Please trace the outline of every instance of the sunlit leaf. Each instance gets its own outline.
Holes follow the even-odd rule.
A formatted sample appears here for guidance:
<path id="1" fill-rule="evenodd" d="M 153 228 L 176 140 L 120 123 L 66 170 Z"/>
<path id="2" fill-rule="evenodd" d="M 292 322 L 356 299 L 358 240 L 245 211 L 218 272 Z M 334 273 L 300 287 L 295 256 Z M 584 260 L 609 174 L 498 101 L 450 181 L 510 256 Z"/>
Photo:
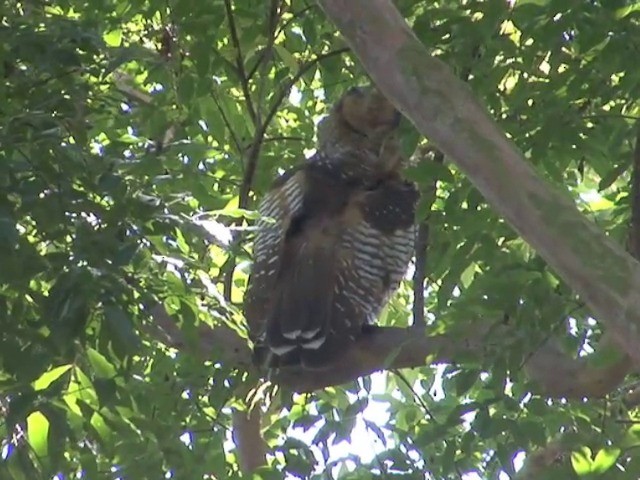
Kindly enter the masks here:
<path id="1" fill-rule="evenodd" d="M 54 368 L 45 373 L 33 383 L 34 390 L 42 390 L 46 389 L 49 385 L 55 381 L 68 371 L 73 366 L 68 364 L 66 365 L 62 365 Z"/>
<path id="2" fill-rule="evenodd" d="M 587 447 L 582 447 L 579 451 L 575 451 L 571 453 L 571 463 L 576 473 L 581 476 L 593 472 L 594 467 L 594 463 L 592 457 L 591 450 Z"/>
<path id="3" fill-rule="evenodd" d="M 621 449 L 617 448 L 602 448 L 596 455 L 593 461 L 592 471 L 597 474 L 601 474 L 605 472 L 611 468 L 615 464 L 621 453 Z"/>
<path id="4" fill-rule="evenodd" d="M 46 416 L 41 411 L 34 411 L 26 419 L 28 442 L 35 453 L 40 459 L 45 460 L 48 454 L 48 437 L 50 424 Z"/>

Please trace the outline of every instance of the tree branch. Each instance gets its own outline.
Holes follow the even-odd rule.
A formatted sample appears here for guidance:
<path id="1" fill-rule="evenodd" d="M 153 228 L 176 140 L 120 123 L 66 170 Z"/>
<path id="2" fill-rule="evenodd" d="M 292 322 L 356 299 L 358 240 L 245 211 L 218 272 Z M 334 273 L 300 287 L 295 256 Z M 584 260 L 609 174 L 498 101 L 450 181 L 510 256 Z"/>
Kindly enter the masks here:
<path id="1" fill-rule="evenodd" d="M 423 220 L 418 226 L 415 244 L 415 266 L 413 278 L 413 302 L 412 306 L 413 314 L 413 327 L 420 327 L 426 325 L 425 316 L 425 287 L 427 256 L 427 252 L 429 241 L 429 236 L 430 228 L 428 220 Z"/>
<path id="2" fill-rule="evenodd" d="M 284 368 L 272 373 L 270 381 L 297 392 L 309 392 L 330 386 L 344 384 L 375 371 L 421 367 L 428 364 L 453 362 L 460 358 L 482 357 L 489 351 L 501 348 L 510 332 L 509 327 L 490 328 L 485 325 L 474 329 L 467 329 L 463 335 L 458 332 L 429 336 L 425 328 L 376 327 L 358 340 L 340 360 L 339 368 L 311 372 L 297 368 Z M 572 398 L 601 397 L 618 386 L 626 372 L 625 366 L 626 358 L 603 366 L 591 356 L 575 360 L 569 358 L 560 350 L 551 344 L 537 350 L 526 363 L 525 371 L 540 387 L 544 394 L 554 397 Z M 245 340 L 229 327 L 221 326 L 212 329 L 206 325 L 199 326 L 196 344 L 187 340 L 174 319 L 169 315 L 160 303 L 148 309 L 154 323 L 145 327 L 145 332 L 158 341 L 182 351 L 188 351 L 204 359 L 224 362 L 254 373 L 258 373 L 251 360 L 251 351 Z"/>
<path id="3" fill-rule="evenodd" d="M 261 148 L 267 129 L 282 103 L 289 93 L 294 84 L 311 68 L 318 63 L 326 59 L 347 52 L 348 48 L 342 48 L 322 54 L 302 65 L 298 71 L 280 90 L 260 127 L 256 132 L 247 157 L 247 163 L 239 195 L 240 208 L 246 208 L 248 204 L 249 196 L 254 177 Z"/>
<path id="4" fill-rule="evenodd" d="M 278 35 L 276 29 L 284 7 L 284 3 L 279 0 L 272 0 L 272 2 L 269 17 L 267 39 L 267 44 L 261 52 L 253 67 L 249 69 L 247 76 L 247 80 L 251 80 L 260 67 L 269 57 L 272 51 L 274 42 Z"/>
<path id="5" fill-rule="evenodd" d="M 633 155 L 631 182 L 631 218 L 628 245 L 629 252 L 636 258 L 640 258 L 640 121 L 636 121 L 636 134 L 635 145 Z"/>
<path id="6" fill-rule="evenodd" d="M 198 329 L 197 342 L 187 340 L 177 323 L 168 313 L 162 304 L 157 304 L 147 309 L 154 322 L 144 326 L 143 330 L 154 339 L 168 346 L 181 351 L 189 351 L 199 357 L 208 360 L 223 361 L 248 371 L 255 371 L 251 359 L 251 351 L 245 339 L 241 338 L 237 333 L 227 326 L 220 326 L 212 328 L 204 324 L 200 325 Z"/>
<path id="7" fill-rule="evenodd" d="M 554 465 L 564 462 L 567 456 L 571 451 L 572 445 L 568 443 L 565 436 L 561 435 L 544 447 L 538 449 L 527 455 L 526 461 L 521 469 L 514 478 L 517 480 L 536 480 L 542 478 L 545 471 Z"/>
<path id="8" fill-rule="evenodd" d="M 230 135 L 238 153 L 242 153 L 242 146 L 234 131 L 228 118 L 225 112 L 220 103 L 216 94 L 212 92 L 212 98 L 220 114 L 222 119 L 225 126 L 229 131 Z"/>
<path id="9" fill-rule="evenodd" d="M 640 265 L 618 245 L 578 212 L 570 196 L 548 185 L 535 171 L 474 96 L 467 85 L 455 76 L 443 62 L 432 57 L 411 31 L 390 0 L 317 0 L 321 7 L 339 29 L 379 88 L 443 153 L 461 168 L 487 200 L 581 297 L 611 332 L 619 346 L 633 358 L 635 365 L 640 366 L 640 283 Z"/>
<path id="10" fill-rule="evenodd" d="M 447 335 L 427 336 L 427 331 L 423 328 L 375 327 L 367 334 L 360 337 L 340 359 L 339 368 L 311 372 L 296 368 L 284 368 L 272 374 L 271 381 L 298 392 L 309 392 L 334 385 L 340 385 L 376 371 L 416 367 L 439 362 L 452 362 L 462 351 L 471 354 L 482 354 L 488 347 L 489 343 L 485 336 L 485 330 L 468 331 L 465 335 Z"/>
<path id="11" fill-rule="evenodd" d="M 427 254 L 430 229 L 428 216 L 419 223 L 416 237 L 415 248 L 415 268 L 413 278 L 413 327 L 425 326 L 425 299 L 424 295 L 425 283 L 427 272 Z M 429 197 L 428 202 L 428 211 L 430 212 L 436 197 L 437 182 L 434 180 L 430 186 L 426 193 Z M 432 161 L 442 164 L 445 156 L 437 150 L 433 156 Z M 424 154 L 421 161 L 429 161 L 428 154 Z"/>
<path id="12" fill-rule="evenodd" d="M 259 405 L 255 405 L 250 412 L 234 409 L 232 414 L 233 428 L 232 437 L 236 448 L 241 471 L 245 475 L 249 475 L 261 466 L 265 465 L 266 459 L 267 445 L 262 436 L 260 427 L 261 425 L 261 414 Z"/>
<path id="13" fill-rule="evenodd" d="M 236 68 L 239 80 L 249 115 L 254 125 L 258 126 L 258 120 L 250 92 L 248 76 L 246 74 L 244 66 L 244 60 L 237 32 L 232 8 L 231 4 L 231 0 L 225 0 L 225 7 L 230 33 L 232 43 L 236 51 Z"/>
<path id="14" fill-rule="evenodd" d="M 628 372 L 631 365 L 629 357 L 625 354 L 617 350 L 611 335 L 604 335 L 598 346 L 598 351 L 594 354 L 576 359 L 569 357 L 559 346 L 556 342 L 549 340 L 532 355 L 525 364 L 524 369 L 529 378 L 537 383 L 542 393 L 547 396 L 559 398 L 598 398 L 603 397 L 611 392 L 622 383 Z M 605 355 L 613 356 L 613 361 L 599 361 Z"/>

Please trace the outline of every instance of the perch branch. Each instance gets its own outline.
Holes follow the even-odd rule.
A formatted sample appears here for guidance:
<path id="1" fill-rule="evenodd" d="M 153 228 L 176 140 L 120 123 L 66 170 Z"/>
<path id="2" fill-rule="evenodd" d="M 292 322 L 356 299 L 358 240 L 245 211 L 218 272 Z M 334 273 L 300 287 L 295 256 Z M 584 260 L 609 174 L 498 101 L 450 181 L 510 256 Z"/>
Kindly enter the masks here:
<path id="1" fill-rule="evenodd" d="M 581 398 L 599 398 L 608 394 L 622 383 L 631 365 L 629 357 L 616 349 L 611 335 L 605 334 L 598 346 L 598 353 L 576 359 L 568 356 L 554 341 L 550 340 L 537 350 L 526 362 L 524 369 L 530 379 L 537 383 L 543 394 L 550 397 Z M 598 358 L 605 352 L 614 356 L 615 360 L 611 362 L 598 362 Z"/>
<path id="2" fill-rule="evenodd" d="M 226 362 L 247 370 L 252 370 L 251 351 L 245 340 L 229 327 L 225 326 L 220 326 L 213 328 L 203 324 L 199 326 L 196 344 L 187 340 L 177 323 L 168 313 L 162 304 L 157 304 L 148 309 L 154 322 L 144 327 L 145 332 L 152 337 L 170 347 L 183 351 L 190 351 L 200 358 Z"/>
<path id="3" fill-rule="evenodd" d="M 464 334 L 457 333 L 427 336 L 424 328 L 375 327 L 370 334 L 364 336 L 341 358 L 339 367 L 311 373 L 298 369 L 281 369 L 270 376 L 273 382 L 292 390 L 300 392 L 308 392 L 335 385 L 345 384 L 359 377 L 383 370 L 420 367 L 429 364 L 450 362 L 461 357 L 482 356 L 488 349 L 499 348 L 508 333 L 508 326 L 488 332 L 487 327 L 467 330 Z M 590 356 L 577 360 L 569 359 L 557 349 L 548 346 L 536 351 L 526 365 L 526 373 L 539 384 L 544 393 L 550 396 L 570 398 L 599 397 L 616 388 L 624 376 L 624 363 L 615 363 L 604 366 L 595 365 Z M 228 363 L 255 373 L 255 368 L 251 362 L 251 352 L 245 340 L 227 326 L 220 326 L 213 329 L 205 325 L 200 326 L 196 344 L 190 343 L 162 305 L 158 304 L 148 309 L 154 321 L 144 329 L 156 340 L 179 350 L 191 351 L 200 358 Z"/>

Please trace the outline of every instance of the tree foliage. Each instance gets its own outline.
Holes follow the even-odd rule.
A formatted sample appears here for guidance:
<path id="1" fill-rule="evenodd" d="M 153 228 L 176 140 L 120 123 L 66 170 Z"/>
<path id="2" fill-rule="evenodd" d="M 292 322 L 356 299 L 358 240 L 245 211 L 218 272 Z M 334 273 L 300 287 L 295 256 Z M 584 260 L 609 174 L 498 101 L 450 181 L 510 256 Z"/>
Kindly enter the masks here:
<path id="1" fill-rule="evenodd" d="M 544 466 L 544 478 L 639 478 L 636 377 L 585 304 L 485 201 L 463 174 L 407 123 L 403 128 L 404 150 L 411 159 L 407 172 L 423 192 L 418 215 L 421 231 L 414 278 L 406 281 L 380 319 L 382 326 L 406 327 L 414 322 L 444 341 L 411 369 L 395 370 L 300 395 L 262 383 L 248 362 L 241 305 L 250 264 L 256 201 L 279 173 L 300 161 L 314 147 L 314 124 L 345 88 L 368 81 L 360 63 L 315 3 L 298 0 L 238 0 L 113 2 L 7 2 L 1 20 L 0 105 L 0 354 L 2 478 L 197 478 L 234 478 L 240 475 L 242 442 L 250 441 L 249 454 L 258 454 L 263 442 L 243 413 L 255 405 L 262 411 L 261 435 L 268 447 L 268 465 L 258 470 L 264 477 L 343 478 L 475 478 L 514 477 L 525 452 L 523 476 Z M 635 255 L 640 254 L 636 142 L 640 73 L 629 65 L 640 48 L 639 8 L 633 1 L 396 1 L 417 37 L 462 78 L 549 183 L 564 189 L 586 216 Z M 426 308 L 414 308 L 422 291 Z"/>

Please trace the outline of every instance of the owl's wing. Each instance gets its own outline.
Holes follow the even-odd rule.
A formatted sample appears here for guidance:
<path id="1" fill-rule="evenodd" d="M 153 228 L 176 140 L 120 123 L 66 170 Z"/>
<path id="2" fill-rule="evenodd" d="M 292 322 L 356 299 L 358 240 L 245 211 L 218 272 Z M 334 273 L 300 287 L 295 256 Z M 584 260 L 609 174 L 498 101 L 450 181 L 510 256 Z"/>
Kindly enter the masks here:
<path id="1" fill-rule="evenodd" d="M 348 193 L 347 185 L 334 175 L 307 165 L 284 176 L 264 198 L 259 209 L 262 216 L 254 246 L 254 263 L 245 301 L 245 314 L 255 346 L 254 351 L 257 362 L 266 364 L 299 363 L 299 349 L 317 349 L 324 340 L 331 315 L 332 295 L 336 270 L 335 263 L 339 235 L 336 218 L 344 207 Z"/>
<path id="2" fill-rule="evenodd" d="M 414 222 L 415 206 L 418 195 L 413 184 L 397 180 L 384 182 L 375 189 L 359 191 L 349 199 L 349 204 L 338 221 L 340 233 L 335 255 L 335 269 L 329 325 L 320 332 L 325 336 L 316 349 L 305 349 L 301 351 L 301 363 L 308 368 L 320 368 L 339 358 L 340 354 L 362 331 L 363 326 L 374 322 L 391 295 L 398 287 L 413 254 L 415 231 Z"/>
<path id="3" fill-rule="evenodd" d="M 305 181 L 304 174 L 299 168 L 287 172 L 276 181 L 269 192 L 265 195 L 259 205 L 258 211 L 260 215 L 257 225 L 257 231 L 253 249 L 253 264 L 244 301 L 244 309 L 252 340 L 256 342 L 263 340 L 269 311 L 273 308 L 275 287 L 281 272 L 283 256 L 287 232 L 291 226 L 294 219 L 300 216 L 303 210 Z"/>

